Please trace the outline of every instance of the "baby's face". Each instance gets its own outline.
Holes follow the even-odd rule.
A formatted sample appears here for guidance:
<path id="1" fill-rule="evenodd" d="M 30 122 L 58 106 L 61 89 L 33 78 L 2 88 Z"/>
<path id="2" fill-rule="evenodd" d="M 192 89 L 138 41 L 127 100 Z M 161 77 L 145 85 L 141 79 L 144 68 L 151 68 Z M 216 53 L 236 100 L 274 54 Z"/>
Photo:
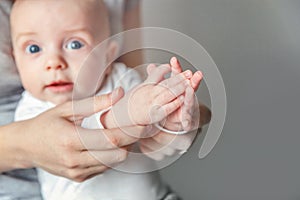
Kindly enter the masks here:
<path id="1" fill-rule="evenodd" d="M 98 51 L 85 62 L 84 61 L 93 49 L 96 46 L 109 36 L 109 29 L 105 10 L 97 0 L 18 0 L 14 6 L 11 15 L 11 19 L 12 39 L 15 59 L 22 81 L 24 88 L 30 92 L 36 98 L 54 103 L 59 104 L 72 99 L 72 94 L 75 88 L 80 97 L 92 96 L 95 88 L 99 88 L 102 83 L 104 75 L 107 73 L 105 69 L 105 61 L 107 52 L 103 52 Z M 77 77 L 80 72 L 80 84 Z M 103 76 L 99 80 L 99 73 Z M 82 64 L 88 62 L 88 66 Z"/>

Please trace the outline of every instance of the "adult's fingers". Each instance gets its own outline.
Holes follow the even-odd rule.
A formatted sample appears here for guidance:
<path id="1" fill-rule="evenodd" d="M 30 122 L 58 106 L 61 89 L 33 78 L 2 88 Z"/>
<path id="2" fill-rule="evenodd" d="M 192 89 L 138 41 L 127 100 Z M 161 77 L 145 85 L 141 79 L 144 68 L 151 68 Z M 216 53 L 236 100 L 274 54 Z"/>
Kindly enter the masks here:
<path id="1" fill-rule="evenodd" d="M 96 166 L 94 167 L 89 167 L 85 169 L 86 176 L 83 176 L 79 177 L 81 180 L 78 181 L 81 182 L 91 178 L 100 174 L 107 170 L 110 167 L 104 166 Z"/>
<path id="2" fill-rule="evenodd" d="M 82 151 L 80 154 L 79 158 L 79 162 L 84 163 L 86 164 L 81 167 L 85 167 L 100 166 L 105 166 L 110 167 L 114 164 L 122 162 L 127 158 L 128 152 L 126 149 L 127 148 L 117 148 L 119 149 L 115 149 L 104 151 L 97 151 L 93 150 L 87 151 Z"/>
<path id="3" fill-rule="evenodd" d="M 185 150 L 189 148 L 193 141 L 197 133 L 197 131 L 196 131 L 189 132 L 191 133 L 180 135 L 175 135 L 162 132 L 152 137 L 155 141 L 161 144 L 169 146 L 177 150 Z"/>
<path id="4" fill-rule="evenodd" d="M 146 147 L 153 152 L 155 152 L 163 154 L 168 156 L 175 155 L 173 154 L 177 151 L 174 149 L 167 145 L 161 144 L 157 142 L 152 138 L 145 138 L 147 139 L 142 139 L 140 142 L 140 144 Z"/>
<path id="5" fill-rule="evenodd" d="M 191 87 L 187 87 L 186 91 L 185 92 L 185 96 L 184 103 L 182 109 L 182 124 L 185 131 L 189 131 L 191 129 L 192 115 L 194 111 L 193 109 L 194 105 L 194 91 Z"/>
<path id="6" fill-rule="evenodd" d="M 146 127 L 142 126 L 136 126 L 134 127 L 126 127 L 110 129 L 104 129 L 100 130 L 96 129 L 92 130 L 93 129 L 86 129 L 79 127 L 78 128 L 78 132 L 80 139 L 76 145 L 75 149 L 82 150 L 105 150 L 114 149 L 132 144 L 139 140 L 139 138 L 143 137 L 144 132 Z"/>
<path id="7" fill-rule="evenodd" d="M 54 110 L 60 110 L 62 118 L 63 117 L 64 117 L 68 118 L 73 121 L 79 120 L 83 118 L 91 115 L 95 113 L 107 108 L 112 105 L 120 99 L 124 94 L 124 92 L 122 88 L 117 88 L 111 93 L 93 97 L 90 97 L 82 100 L 78 100 L 71 102 L 67 102 L 56 107 L 58 107 L 59 108 Z"/>
<path id="8" fill-rule="evenodd" d="M 67 173 L 66 177 L 73 180 L 74 181 L 78 182 L 82 182 L 93 177 L 102 173 L 108 169 L 110 167 L 108 167 L 104 165 L 100 165 L 89 167 L 83 168 L 78 168 L 71 170 Z"/>

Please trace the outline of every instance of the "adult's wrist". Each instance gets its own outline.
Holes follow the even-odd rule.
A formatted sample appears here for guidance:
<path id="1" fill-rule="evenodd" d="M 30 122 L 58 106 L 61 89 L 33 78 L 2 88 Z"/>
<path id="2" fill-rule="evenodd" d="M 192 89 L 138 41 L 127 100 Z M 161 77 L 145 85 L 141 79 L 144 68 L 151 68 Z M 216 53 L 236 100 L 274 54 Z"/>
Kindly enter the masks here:
<path id="1" fill-rule="evenodd" d="M 28 122 L 26 121 L 21 121 L 19 122 L 15 122 L 1 128 L 0 141 L 0 150 L 1 148 L 0 155 L 1 161 L 3 161 L 0 165 L 0 171 L 8 171 L 16 169 L 22 169 L 29 168 L 33 167 L 30 160 L 29 156 L 27 152 L 28 145 L 26 145 L 26 141 L 28 140 L 25 135 L 25 132 L 28 130 L 26 126 Z"/>

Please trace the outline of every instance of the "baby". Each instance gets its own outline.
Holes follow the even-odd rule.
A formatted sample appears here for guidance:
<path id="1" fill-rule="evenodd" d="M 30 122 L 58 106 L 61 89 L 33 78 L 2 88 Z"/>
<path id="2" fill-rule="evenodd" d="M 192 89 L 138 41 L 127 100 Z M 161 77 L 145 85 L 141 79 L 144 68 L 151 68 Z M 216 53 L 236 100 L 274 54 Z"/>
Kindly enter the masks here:
<path id="1" fill-rule="evenodd" d="M 20 120 L 31 118 L 45 111 L 54 106 L 70 100 L 108 93 L 121 86 L 127 94 L 108 111 L 98 113 L 84 120 L 82 125 L 91 128 L 108 128 L 120 126 L 146 126 L 154 123 L 158 124 L 167 117 L 174 115 L 174 112 L 182 112 L 183 102 L 187 93 L 191 94 L 191 79 L 195 89 L 199 85 L 201 77 L 188 71 L 177 73 L 164 81 L 164 76 L 171 71 L 180 71 L 180 65 L 173 64 L 156 67 L 151 64 L 148 68 L 148 79 L 142 83 L 137 73 L 120 63 L 110 64 L 113 60 L 117 51 L 117 44 L 111 41 L 105 41 L 109 36 L 109 26 L 106 8 L 101 0 L 16 0 L 13 6 L 11 14 L 11 31 L 14 57 L 25 91 L 16 112 L 15 119 Z M 64 178 L 53 175 L 39 168 L 38 175 L 41 186 L 42 194 L 44 199 L 106 199 L 151 200 L 162 199 L 166 196 L 167 188 L 160 180 L 157 172 L 134 174 L 125 173 L 111 169 L 82 183 L 74 182 Z M 143 169 L 151 163 L 139 163 L 132 160 L 129 166 L 138 166 Z M 177 130 L 177 127 L 172 128 L 172 123 L 167 123 L 170 130 Z"/>

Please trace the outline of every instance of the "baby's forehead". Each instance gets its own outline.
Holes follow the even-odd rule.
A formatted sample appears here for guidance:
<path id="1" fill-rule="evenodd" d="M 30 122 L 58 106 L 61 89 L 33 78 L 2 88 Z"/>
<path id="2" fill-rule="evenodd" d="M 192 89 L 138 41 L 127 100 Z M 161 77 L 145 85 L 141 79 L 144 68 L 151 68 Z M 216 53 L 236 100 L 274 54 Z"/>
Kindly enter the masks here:
<path id="1" fill-rule="evenodd" d="M 45 8 L 49 10 L 53 13 L 54 12 L 59 12 L 63 13 L 68 12 L 72 12 L 72 8 L 74 10 L 73 13 L 76 12 L 79 14 L 85 13 L 86 15 L 84 16 L 89 17 L 89 16 L 95 21 L 97 21 L 108 20 L 109 16 L 108 17 L 108 12 L 105 3 L 101 0 L 15 0 L 11 13 L 11 15 L 15 15 L 14 14 L 25 16 L 27 12 L 32 12 L 33 9 L 37 8 L 37 10 L 45 10 Z M 49 12 L 44 12 L 43 15 L 45 18 Z M 74 18 L 76 15 L 78 14 L 74 14 Z"/>
<path id="2" fill-rule="evenodd" d="M 88 28 L 88 30 L 93 31 L 93 34 L 100 33 L 107 36 L 110 35 L 110 27 L 108 13 L 105 5 L 102 0 L 17 0 L 13 6 L 11 13 L 11 20 L 10 20 L 12 31 L 13 29 L 15 33 L 25 28 L 28 30 L 33 27 L 34 30 L 37 24 L 41 23 L 50 25 L 49 28 L 54 26 L 59 27 L 55 30 L 60 30 L 60 28 L 68 29 L 69 28 L 79 27 L 83 26 Z"/>
<path id="3" fill-rule="evenodd" d="M 14 2 L 13 7 L 21 7 L 24 11 L 24 8 L 30 8 L 32 4 L 43 6 L 41 7 L 48 6 L 49 4 L 49 2 L 55 4 L 59 4 L 63 5 L 66 9 L 67 12 L 67 9 L 68 5 L 73 6 L 78 6 L 80 9 L 91 12 L 91 11 L 102 12 L 106 12 L 106 7 L 104 2 L 102 1 L 104 0 L 11 0 Z"/>

